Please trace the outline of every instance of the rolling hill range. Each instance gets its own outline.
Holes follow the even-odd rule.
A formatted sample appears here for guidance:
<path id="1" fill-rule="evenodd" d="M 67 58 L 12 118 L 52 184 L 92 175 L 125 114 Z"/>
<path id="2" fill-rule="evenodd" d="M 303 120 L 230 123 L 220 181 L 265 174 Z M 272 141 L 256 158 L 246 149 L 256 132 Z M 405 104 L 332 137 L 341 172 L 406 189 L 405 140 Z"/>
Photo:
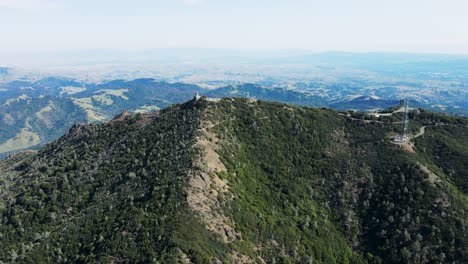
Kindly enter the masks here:
<path id="1" fill-rule="evenodd" d="M 177 83 L 171 84 L 163 82 L 156 82 L 151 79 L 140 79 L 132 81 L 113 81 L 103 84 L 85 84 L 66 79 L 54 78 L 48 78 L 31 83 L 23 82 L 15 82 L 8 84 L 0 94 L 0 155 L 5 155 L 23 149 L 40 146 L 55 139 L 64 133 L 75 123 L 90 123 L 107 121 L 124 110 L 128 110 L 132 112 L 148 112 L 160 109 L 177 102 L 185 101 L 191 98 L 196 91 L 202 92 L 206 90 L 194 85 Z"/>
<path id="2" fill-rule="evenodd" d="M 0 106 L 0 152 L 12 152 L 23 149 L 43 143 L 59 137 L 64 134 L 64 128 L 69 127 L 78 122 L 87 122 L 86 112 L 71 100 L 67 98 L 60 98 L 49 96 L 33 98 L 26 96 L 20 96 L 15 99 L 10 99 Z"/>
<path id="3" fill-rule="evenodd" d="M 141 263 L 466 263 L 468 259 L 468 241 L 466 229 L 468 204 L 467 190 L 468 119 L 423 111 L 412 111 L 410 133 L 414 139 L 405 146 L 392 143 L 390 137 L 399 131 L 401 114 L 376 117 L 262 101 L 235 98 L 216 100 L 201 98 L 165 108 L 156 112 L 130 115 L 124 113 L 105 123 L 75 125 L 63 136 L 38 151 L 20 153 L 0 162 L 0 262 Z"/>
<path id="4" fill-rule="evenodd" d="M 248 97 L 255 98 L 261 100 L 267 100 L 287 103 L 296 105 L 305 106 L 322 107 L 327 106 L 327 101 L 323 98 L 318 96 L 314 96 L 308 93 L 301 92 L 293 90 L 289 90 L 280 88 L 267 88 L 259 85 L 253 84 L 244 84 L 242 85 L 228 86 L 212 90 L 208 92 L 204 93 L 204 95 L 214 98 L 233 97 Z"/>
<path id="5" fill-rule="evenodd" d="M 154 111 L 168 106 L 175 103 L 183 102 L 190 99 L 196 91 L 203 95 L 214 98 L 229 97 L 247 97 L 304 106 L 321 107 L 330 107 L 341 111 L 352 110 L 364 111 L 384 109 L 398 105 L 400 98 L 385 99 L 374 96 L 357 95 L 340 97 L 327 95 L 327 92 L 317 93 L 320 89 L 314 92 L 305 84 L 299 88 L 289 88 L 251 84 L 229 85 L 214 89 L 207 89 L 193 84 L 179 83 L 170 83 L 153 79 L 117 80 L 101 83 L 87 83 L 65 78 L 50 77 L 33 81 L 17 80 L 0 85 L 0 158 L 22 149 L 37 148 L 65 133 L 73 123 L 83 123 L 105 122 L 124 110 L 134 113 L 141 113 Z M 345 90 L 345 94 L 349 94 L 351 87 L 345 86 L 332 86 L 335 91 Z M 427 104 L 412 100 L 411 105 L 418 107 L 431 107 Z M 450 111 L 456 109 L 452 107 L 445 110 Z M 464 109 L 457 108 L 459 112 Z"/>

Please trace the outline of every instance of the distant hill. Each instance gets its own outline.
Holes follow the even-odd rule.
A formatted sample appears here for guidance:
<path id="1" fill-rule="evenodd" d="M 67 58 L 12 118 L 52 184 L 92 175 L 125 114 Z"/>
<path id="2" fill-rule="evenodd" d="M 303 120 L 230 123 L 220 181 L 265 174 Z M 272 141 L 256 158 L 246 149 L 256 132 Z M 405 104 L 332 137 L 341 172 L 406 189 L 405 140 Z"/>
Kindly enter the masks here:
<path id="1" fill-rule="evenodd" d="M 390 108 L 400 104 L 400 100 L 387 100 L 381 99 L 377 97 L 371 96 L 359 96 L 355 97 L 347 98 L 337 102 L 330 103 L 328 106 L 335 109 L 342 110 L 358 110 L 363 111 L 367 110 L 380 109 L 380 110 Z"/>
<path id="2" fill-rule="evenodd" d="M 213 89 L 206 89 L 194 84 L 178 83 L 170 83 L 149 78 L 130 80 L 114 80 L 102 83 L 87 83 L 67 78 L 53 77 L 49 77 L 33 81 L 18 80 L 6 83 L 0 85 L 0 152 L 0 159 L 6 155 L 21 149 L 37 148 L 48 142 L 55 139 L 69 129 L 72 124 L 79 123 L 89 123 L 109 121 L 112 117 L 125 110 L 134 113 L 141 113 L 154 111 L 171 105 L 189 100 L 197 92 L 212 98 L 233 97 L 245 97 L 286 103 L 300 106 L 319 107 L 328 107 L 342 111 L 351 110 L 363 111 L 374 110 L 381 110 L 397 106 L 400 98 L 379 98 L 372 95 L 351 95 L 335 97 L 317 91 L 322 91 L 322 84 L 311 86 L 304 83 L 293 89 L 281 87 L 265 86 L 254 84 L 231 85 Z M 423 103 L 415 100 L 410 100 L 410 106 L 452 113 L 465 114 L 466 106 L 463 102 L 455 104 L 451 107 Z M 354 89 L 352 85 L 334 85 L 329 88 L 348 94 Z M 54 106 L 44 114 L 37 114 L 52 101 Z M 38 115 L 48 116 L 39 118 Z"/>
<path id="3" fill-rule="evenodd" d="M 7 100 L 3 105 L 0 105 L 0 153 L 7 153 L 29 148 L 45 142 L 48 142 L 62 135 L 66 129 L 76 123 L 82 123 L 87 122 L 86 116 L 86 112 L 67 98 L 60 98 L 49 96 L 38 98 L 32 98 L 24 95 L 17 98 Z"/>
<path id="4" fill-rule="evenodd" d="M 376 120 L 359 113 L 342 114 L 330 109 L 318 109 L 271 102 L 228 98 L 214 102 L 203 98 L 172 106 L 153 113 L 118 116 L 108 123 L 75 125 L 62 137 L 36 152 L 21 153 L 0 162 L 0 262 L 49 263 L 328 263 L 468 263 L 468 238 L 465 229 L 468 207 L 467 199 L 468 119 L 423 111 L 411 111 L 410 144 L 393 144 L 390 137 L 400 130 L 399 116 L 383 116 Z"/>
<path id="5" fill-rule="evenodd" d="M 205 95 L 209 97 L 221 98 L 224 97 L 248 97 L 272 101 L 283 102 L 297 105 L 308 106 L 321 107 L 326 106 L 326 102 L 323 98 L 316 96 L 311 95 L 307 93 L 290 90 L 279 88 L 266 88 L 259 85 L 253 84 L 244 84 L 242 85 L 230 86 L 224 87 L 207 92 Z"/>
<path id="6" fill-rule="evenodd" d="M 0 75 L 4 75 L 8 74 L 11 69 L 7 67 L 0 67 Z"/>
<path id="7" fill-rule="evenodd" d="M 178 102 L 185 101 L 193 97 L 195 91 L 204 92 L 204 89 L 194 85 L 177 83 L 156 82 L 152 79 L 139 79 L 131 81 L 116 80 L 108 83 L 93 85 L 80 83 L 72 80 L 60 78 L 48 78 L 33 82 L 17 82 L 9 83 L 6 87 L 6 91 L 0 93 L 0 99 L 4 96 L 0 104 L 0 157 L 12 152 L 23 149 L 40 146 L 55 139 L 64 133 L 75 123 L 90 123 L 107 121 L 124 110 L 128 110 L 132 112 L 151 112 Z"/>

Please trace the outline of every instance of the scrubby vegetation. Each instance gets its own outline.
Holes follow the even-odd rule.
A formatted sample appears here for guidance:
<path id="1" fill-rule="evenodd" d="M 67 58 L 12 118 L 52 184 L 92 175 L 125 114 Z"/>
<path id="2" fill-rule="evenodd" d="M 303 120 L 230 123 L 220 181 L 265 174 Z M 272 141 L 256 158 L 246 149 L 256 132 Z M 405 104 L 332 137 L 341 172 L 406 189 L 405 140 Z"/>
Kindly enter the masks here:
<path id="1" fill-rule="evenodd" d="M 173 106 L 154 113 L 120 117 L 106 124 L 76 125 L 64 136 L 36 153 L 24 153 L 0 162 L 0 261 L 47 263 L 57 262 L 98 263 L 175 263 L 179 262 L 210 263 L 248 262 L 288 263 L 464 263 L 468 261 L 468 244 L 465 228 L 467 219 L 466 174 L 467 119 L 423 112 L 411 113 L 414 123 L 411 131 L 427 125 L 427 133 L 415 140 L 416 153 L 407 152 L 389 141 L 388 135 L 401 127 L 390 118 L 364 122 L 368 117 L 348 116 L 329 109 L 317 109 L 236 98 L 210 102 L 203 99 Z M 235 230 L 235 239 L 223 241 L 219 235 L 209 230 L 196 208 L 191 208 L 186 201 L 190 179 L 205 169 L 196 161 L 205 154 L 195 147 L 199 131 L 205 122 L 212 125 L 204 127 L 216 137 L 217 151 L 227 170 L 210 175 L 211 180 L 217 176 L 228 184 L 228 191 L 217 194 L 219 208 Z M 209 187 L 216 191 L 216 183 Z"/>
<path id="2" fill-rule="evenodd" d="M 199 111 L 195 108 L 184 109 L 180 106 L 168 109 L 152 116 L 136 115 L 123 121 L 100 125 L 76 125 L 66 136 L 42 149 L 38 154 L 30 154 L 22 164 L 10 167 L 15 176 L 2 179 L 2 189 L 5 206 L 0 212 L 3 220 L 0 229 L 0 260 L 11 262 L 45 263 L 58 262 L 120 262 L 145 263 L 153 262 L 168 263 L 180 257 L 182 251 L 200 263 L 209 256 L 223 255 L 225 246 L 217 241 L 216 237 L 208 233 L 187 210 L 183 190 L 188 172 L 191 168 L 193 152 L 193 134 L 198 122 Z"/>
<path id="3" fill-rule="evenodd" d="M 434 165 L 441 178 L 446 176 L 432 160 L 400 150 L 388 140 L 387 135 L 391 130 L 398 131 L 400 125 L 366 122 L 339 116 L 335 111 L 303 108 L 261 102 L 249 104 L 242 100 L 231 102 L 225 101 L 219 104 L 213 115 L 219 125 L 215 128 L 224 142 L 222 155 L 230 170 L 229 176 L 236 199 L 227 207 L 248 240 L 255 245 L 278 245 L 276 249 L 256 252 L 271 260 L 284 259 L 295 262 L 302 262 L 306 259 L 318 259 L 325 263 L 355 261 L 395 263 L 417 263 L 454 261 L 460 263 L 466 260 L 467 239 L 465 234 L 466 208 L 466 197 L 457 196 L 447 184 L 430 182 L 419 164 Z M 458 160 L 445 159 L 454 172 L 466 175 L 467 169 L 462 160 L 468 157 L 466 152 L 456 152 Z M 429 122 L 435 118 L 428 113 L 422 113 L 418 122 Z M 344 236 L 356 254 L 345 251 Z M 452 118 L 451 124 L 466 124 L 466 119 Z M 457 129 L 460 133 L 466 133 L 466 126 L 459 125 Z M 467 146 L 466 138 L 460 145 Z M 455 184 L 456 188 L 463 189 L 461 185 Z"/>

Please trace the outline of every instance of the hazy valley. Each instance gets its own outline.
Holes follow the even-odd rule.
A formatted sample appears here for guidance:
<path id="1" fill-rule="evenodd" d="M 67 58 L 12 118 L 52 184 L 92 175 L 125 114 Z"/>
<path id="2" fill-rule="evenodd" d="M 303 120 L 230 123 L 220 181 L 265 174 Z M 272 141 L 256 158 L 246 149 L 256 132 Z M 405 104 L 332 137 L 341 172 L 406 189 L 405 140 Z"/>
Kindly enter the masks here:
<path id="1" fill-rule="evenodd" d="M 355 110 L 360 111 L 377 111 L 397 106 L 401 99 L 409 98 L 412 106 L 435 111 L 463 115 L 468 115 L 468 100 L 467 77 L 464 70 L 468 68 L 468 60 L 458 60 L 449 56 L 412 56 L 404 59 L 399 55 L 372 54 L 361 56 L 344 53 L 330 53 L 293 57 L 276 57 L 272 55 L 254 59 L 239 57 L 239 66 L 231 66 L 236 62 L 229 58 L 213 56 L 212 63 L 226 58 L 225 66 L 217 69 L 199 64 L 196 58 L 191 57 L 192 62 L 171 71 L 172 63 L 182 60 L 170 56 L 159 68 L 149 65 L 136 66 L 131 64 L 123 68 L 119 66 L 97 69 L 92 79 L 74 66 L 65 67 L 69 72 L 50 69 L 42 71 L 27 71 L 15 68 L 1 68 L 0 77 L 0 155 L 4 156 L 15 151 L 40 146 L 60 136 L 74 123 L 90 123 L 107 121 L 124 110 L 134 113 L 154 111 L 190 99 L 196 91 L 203 95 L 214 98 L 231 97 L 246 97 L 312 107 L 328 107 L 341 111 Z M 49 77 L 51 73 L 60 74 L 67 77 Z M 283 72 L 278 72 L 276 64 L 282 64 Z M 157 79 L 149 78 L 133 79 L 141 76 L 153 76 Z M 139 71 L 141 66 L 146 71 Z M 124 79 L 107 79 L 125 77 Z M 107 72 L 115 73 L 109 76 Z M 93 72 L 88 69 L 87 74 Z"/>

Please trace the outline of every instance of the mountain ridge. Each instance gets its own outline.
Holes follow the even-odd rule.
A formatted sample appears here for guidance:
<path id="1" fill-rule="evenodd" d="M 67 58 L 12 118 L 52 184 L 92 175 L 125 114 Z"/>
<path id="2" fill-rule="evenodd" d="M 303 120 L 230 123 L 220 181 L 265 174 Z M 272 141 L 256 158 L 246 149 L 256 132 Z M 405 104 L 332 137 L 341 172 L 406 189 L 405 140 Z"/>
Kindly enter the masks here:
<path id="1" fill-rule="evenodd" d="M 458 165 L 468 154 L 464 149 L 455 149 L 454 144 L 466 146 L 466 137 L 454 137 L 455 142 L 447 142 L 446 148 L 455 152 L 449 159 L 437 160 L 438 150 L 428 149 L 427 140 L 444 139 L 438 134 L 456 135 L 466 130 L 467 120 L 424 112 L 412 112 L 413 123 L 410 133 L 429 123 L 442 123 L 451 125 L 431 128 L 415 140 L 416 153 L 406 152 L 390 142 L 389 136 L 400 128 L 391 115 L 375 122 L 339 114 L 334 110 L 299 107 L 277 103 L 236 98 L 222 99 L 216 103 L 203 98 L 147 114 L 123 115 L 106 124 L 75 125 L 66 135 L 35 153 L 19 154 L 0 163 L 2 220 L 0 245 L 7 249 L 0 256 L 1 261 L 29 261 L 33 257 L 40 262 L 111 262 L 115 261 L 204 263 L 215 262 L 248 263 L 256 262 L 303 263 L 314 261 L 322 263 L 423 263 L 449 260 L 461 264 L 466 258 L 466 235 L 463 231 L 467 207 L 466 190 L 462 185 L 466 170 Z M 441 181 L 431 181 L 427 171 L 435 174 Z"/>
<path id="2" fill-rule="evenodd" d="M 377 111 L 398 105 L 400 101 L 379 98 L 372 95 L 359 97 L 353 96 L 340 97 L 331 99 L 310 90 L 307 85 L 303 83 L 301 90 L 272 86 L 265 87 L 257 84 L 248 84 L 233 85 L 212 89 L 206 89 L 193 84 L 177 83 L 170 83 L 149 78 L 136 79 L 131 81 L 123 80 L 115 80 L 100 84 L 87 84 L 64 78 L 54 78 L 50 77 L 33 82 L 13 82 L 5 84 L 4 88 L 0 88 L 0 126 L 0 156 L 3 157 L 21 149 L 36 149 L 56 138 L 65 132 L 73 123 L 82 122 L 90 123 L 107 121 L 120 112 L 126 110 L 135 113 L 151 112 L 168 106 L 174 103 L 179 103 L 190 99 L 195 92 L 211 97 L 246 97 L 314 107 L 329 107 L 343 111 L 351 110 L 366 111 Z M 54 102 L 57 107 L 48 108 L 40 107 L 47 100 Z M 411 105 L 423 108 L 430 106 L 411 99 Z M 24 107 L 28 115 L 24 115 Z M 448 107 L 445 111 L 452 111 Z M 464 111 L 457 108 L 460 113 Z"/>

